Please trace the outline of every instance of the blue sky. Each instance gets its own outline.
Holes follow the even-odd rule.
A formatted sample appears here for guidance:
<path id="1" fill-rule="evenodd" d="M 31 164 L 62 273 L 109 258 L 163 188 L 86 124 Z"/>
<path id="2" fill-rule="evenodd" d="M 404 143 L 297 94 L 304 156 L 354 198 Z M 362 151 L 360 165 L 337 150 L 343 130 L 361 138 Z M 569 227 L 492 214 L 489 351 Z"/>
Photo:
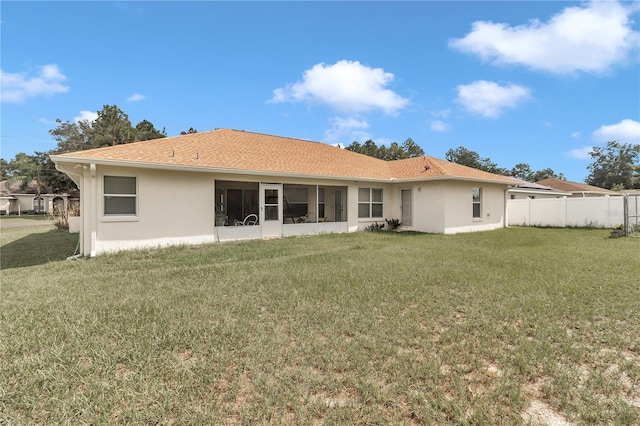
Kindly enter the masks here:
<path id="1" fill-rule="evenodd" d="M 56 147 L 47 130 L 55 128 L 55 120 L 93 119 L 104 104 L 116 105 L 128 115 L 133 125 L 145 119 L 172 136 L 193 127 L 200 132 L 223 127 L 347 145 L 372 139 L 380 144 L 412 138 L 429 155 L 443 159 L 447 151 L 463 145 L 505 168 L 527 162 L 534 171 L 548 167 L 574 181 L 582 182 L 588 173 L 588 150 L 612 140 L 640 144 L 640 2 L 481 1 L 365 2 L 1 2 L 1 156 L 8 161 L 18 152 L 46 151 Z"/>

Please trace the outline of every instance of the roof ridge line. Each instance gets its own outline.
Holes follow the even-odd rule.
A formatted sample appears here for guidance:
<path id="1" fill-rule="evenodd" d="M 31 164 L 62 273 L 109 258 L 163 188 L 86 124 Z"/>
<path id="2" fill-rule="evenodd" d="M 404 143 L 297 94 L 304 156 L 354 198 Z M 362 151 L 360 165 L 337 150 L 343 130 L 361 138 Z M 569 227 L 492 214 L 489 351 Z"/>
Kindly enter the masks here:
<path id="1" fill-rule="evenodd" d="M 297 141 L 309 142 L 323 144 L 334 147 L 328 143 L 309 139 L 305 139 L 287 136 L 283 136 L 265 133 L 259 132 L 242 130 L 229 128 L 221 128 L 215 130 L 227 130 L 235 132 L 251 134 L 264 136 L 271 137 L 286 139 Z"/>
<path id="2" fill-rule="evenodd" d="M 436 161 L 430 161 L 431 164 L 441 173 L 446 176 L 450 176 L 451 174 L 445 171 L 438 163 L 438 161 L 443 161 L 438 159 L 437 159 L 434 157 L 429 156 L 425 155 L 424 157 L 429 159 L 430 160 L 438 160 Z"/>

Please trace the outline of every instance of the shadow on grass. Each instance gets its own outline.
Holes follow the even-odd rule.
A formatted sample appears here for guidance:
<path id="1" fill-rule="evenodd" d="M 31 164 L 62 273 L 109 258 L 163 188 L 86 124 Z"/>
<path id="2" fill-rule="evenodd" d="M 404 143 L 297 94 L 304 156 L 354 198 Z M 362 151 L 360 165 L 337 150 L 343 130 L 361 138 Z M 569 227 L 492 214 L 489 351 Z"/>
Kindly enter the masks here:
<path id="1" fill-rule="evenodd" d="M 1 246 L 0 270 L 44 264 L 53 261 L 63 260 L 72 255 L 73 255 L 78 241 L 78 234 L 71 234 L 65 231 L 57 230 L 52 230 L 45 232 L 37 232 L 29 234 L 6 244 Z"/>

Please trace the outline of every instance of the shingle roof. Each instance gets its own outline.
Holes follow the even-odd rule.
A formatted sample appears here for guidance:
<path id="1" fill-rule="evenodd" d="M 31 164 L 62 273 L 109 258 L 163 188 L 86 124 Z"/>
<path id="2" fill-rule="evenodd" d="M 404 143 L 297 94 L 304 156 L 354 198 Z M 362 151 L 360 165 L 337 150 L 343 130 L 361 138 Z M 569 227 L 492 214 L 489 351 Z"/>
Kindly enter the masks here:
<path id="1" fill-rule="evenodd" d="M 8 180 L 2 180 L 0 183 L 0 194 L 4 196 L 15 194 L 35 194 L 37 191 L 37 182 L 34 180 L 28 183 L 24 189 L 21 188 L 21 182 L 17 181 L 11 182 L 8 188 L 7 185 Z M 50 188 L 43 184 L 40 189 L 40 194 L 45 194 L 49 192 Z"/>
<path id="2" fill-rule="evenodd" d="M 575 193 L 573 192 L 586 193 L 599 193 L 605 195 L 607 194 L 612 195 L 620 195 L 620 193 L 606 189 L 594 186 L 570 181 L 566 181 L 558 179 L 552 178 L 548 178 L 536 182 L 537 184 L 550 187 L 555 189 Z"/>
<path id="3" fill-rule="evenodd" d="M 407 180 L 435 178 L 463 178 L 516 183 L 515 179 L 486 172 L 427 156 L 395 161 L 384 161 L 319 142 L 227 129 L 220 129 L 212 131 L 197 133 L 63 154 L 51 157 L 56 161 L 68 162 L 81 161 L 111 162 L 146 165 L 186 167 L 244 172 L 355 179 L 382 180 Z"/>

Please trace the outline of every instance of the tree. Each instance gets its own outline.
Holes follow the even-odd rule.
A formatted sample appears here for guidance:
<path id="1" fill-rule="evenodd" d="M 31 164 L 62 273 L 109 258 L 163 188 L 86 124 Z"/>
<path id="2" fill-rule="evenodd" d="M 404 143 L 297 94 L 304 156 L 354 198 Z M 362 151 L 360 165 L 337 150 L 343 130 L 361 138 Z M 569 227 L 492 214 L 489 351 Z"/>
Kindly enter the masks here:
<path id="1" fill-rule="evenodd" d="M 550 168 L 546 168 L 532 173 L 531 177 L 529 181 L 534 182 L 550 178 L 553 178 L 562 180 L 566 180 L 565 176 L 561 173 L 557 174 Z"/>
<path id="2" fill-rule="evenodd" d="M 9 168 L 9 164 L 4 158 L 0 158 L 0 180 L 5 180 L 11 177 L 11 172 Z"/>
<path id="3" fill-rule="evenodd" d="M 91 123 L 86 120 L 75 123 L 58 119 L 56 120 L 57 128 L 49 130 L 49 132 L 57 143 L 57 149 L 52 153 L 57 153 L 72 152 L 86 149 L 93 148 L 90 142 L 91 128 Z"/>
<path id="4" fill-rule="evenodd" d="M 132 126 L 127 114 L 122 111 L 115 105 L 104 105 L 102 110 L 97 112 L 98 116 L 91 127 L 90 142 L 94 147 L 111 146 L 133 142 L 136 136 L 136 131 Z"/>
<path id="5" fill-rule="evenodd" d="M 355 141 L 344 149 L 369 156 L 387 161 L 403 159 L 416 157 L 424 155 L 424 151 L 409 137 L 401 146 L 396 142 L 391 143 L 388 148 L 383 145 L 379 146 L 372 140 L 367 140 L 362 146 L 359 142 Z"/>
<path id="6" fill-rule="evenodd" d="M 492 173 L 504 175 L 510 175 L 512 171 L 497 167 L 497 164 L 492 162 L 489 158 L 481 158 L 477 152 L 467 149 L 461 146 L 454 150 L 452 149 L 448 150 L 445 155 L 445 159 L 451 162 L 459 164 Z"/>
<path id="7" fill-rule="evenodd" d="M 511 170 L 511 176 L 526 181 L 533 182 L 532 177 L 533 173 L 529 165 L 525 163 L 517 163 Z"/>
<path id="8" fill-rule="evenodd" d="M 25 190 L 32 182 L 35 183 L 35 196 L 39 197 L 42 191 L 45 187 L 43 176 L 43 165 L 41 159 L 37 157 L 30 156 L 24 153 L 19 153 L 8 163 L 8 167 L 11 171 L 11 176 L 5 183 L 5 187 L 8 189 L 17 182 L 19 183 L 22 190 Z"/>
<path id="9" fill-rule="evenodd" d="M 179 134 L 184 135 L 189 134 L 198 133 L 196 129 L 192 127 L 191 126 L 187 132 L 183 131 Z"/>
<path id="10" fill-rule="evenodd" d="M 488 158 L 481 158 L 477 152 L 462 147 L 455 149 L 451 149 L 444 155 L 448 161 L 485 171 L 506 176 L 511 176 L 525 181 L 534 182 L 548 178 L 555 178 L 565 180 L 563 173 L 556 174 L 552 169 L 548 168 L 538 171 L 532 171 L 531 167 L 526 163 L 518 163 L 512 169 L 507 169 L 499 167 Z"/>
<path id="11" fill-rule="evenodd" d="M 164 127 L 162 131 L 157 130 L 152 123 L 144 119 L 135 126 L 136 134 L 136 139 L 140 141 L 144 141 L 149 140 L 163 138 L 167 136 Z"/>
<path id="12" fill-rule="evenodd" d="M 77 187 L 74 181 L 65 174 L 57 170 L 54 163 L 50 158 L 50 155 L 54 153 L 53 151 L 41 152 L 36 151 L 33 157 L 37 163 L 41 165 L 41 178 L 43 183 L 47 186 L 52 189 L 54 193 L 61 193 Z"/>
<path id="13" fill-rule="evenodd" d="M 407 158 L 412 158 L 424 156 L 425 154 L 422 148 L 415 142 L 409 137 L 402 145 L 402 150 L 407 153 Z"/>
<path id="14" fill-rule="evenodd" d="M 640 144 L 622 144 L 616 141 L 609 141 L 605 147 L 594 147 L 589 154 L 594 161 L 587 168 L 590 173 L 585 180 L 587 184 L 596 186 L 607 189 L 627 189 L 640 188 Z"/>

